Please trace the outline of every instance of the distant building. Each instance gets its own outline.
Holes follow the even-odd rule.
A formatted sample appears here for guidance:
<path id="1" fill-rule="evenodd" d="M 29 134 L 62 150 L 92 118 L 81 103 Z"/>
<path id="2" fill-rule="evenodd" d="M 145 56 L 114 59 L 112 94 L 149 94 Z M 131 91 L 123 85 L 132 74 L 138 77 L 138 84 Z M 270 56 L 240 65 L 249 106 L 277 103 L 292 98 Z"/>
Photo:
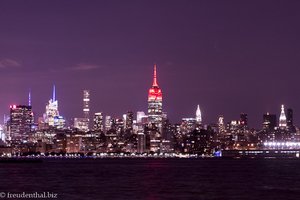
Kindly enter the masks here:
<path id="1" fill-rule="evenodd" d="M 74 128 L 75 128 L 81 131 L 87 132 L 89 130 L 87 124 L 87 119 L 85 118 L 74 118 Z"/>
<path id="2" fill-rule="evenodd" d="M 196 112 L 196 116 L 195 120 L 196 118 L 196 122 L 198 125 L 202 124 L 202 117 L 200 107 L 198 104 Z"/>
<path id="3" fill-rule="evenodd" d="M 294 126 L 293 121 L 293 110 L 290 108 L 288 108 L 287 111 L 286 120 L 287 118 L 286 123 L 288 128 L 290 128 Z"/>
<path id="4" fill-rule="evenodd" d="M 46 106 L 46 111 L 43 116 L 43 120 L 46 125 L 46 126 L 60 129 L 64 128 L 65 124 L 65 121 L 63 117 L 59 115 L 58 106 L 58 100 L 56 100 L 56 93 L 55 84 L 53 87 L 53 94 L 52 99 L 49 100 L 47 105 Z"/>
<path id="5" fill-rule="evenodd" d="M 99 113 L 95 113 L 94 116 L 93 120 L 94 124 L 93 126 L 93 130 L 98 132 L 102 132 L 104 131 L 103 120 L 103 113 L 101 112 L 97 112 Z"/>
<path id="6" fill-rule="evenodd" d="M 138 111 L 137 114 L 137 121 L 138 125 L 140 123 L 142 123 L 142 118 L 146 116 L 144 112 L 142 111 Z"/>
<path id="7" fill-rule="evenodd" d="M 277 128 L 277 118 L 275 114 L 271 114 L 267 113 L 263 115 L 263 129 L 266 130 L 271 130 L 271 131 L 275 129 L 276 126 Z"/>
<path id="8" fill-rule="evenodd" d="M 195 130 L 197 121 L 196 120 L 195 118 L 182 118 L 181 126 L 180 127 L 180 131 L 184 134 L 189 133 Z"/>
<path id="9" fill-rule="evenodd" d="M 218 125 L 219 133 L 224 133 L 225 131 L 225 127 L 224 118 L 221 114 L 218 119 Z"/>
<path id="10" fill-rule="evenodd" d="M 111 116 L 107 116 L 109 115 L 105 116 L 105 130 L 106 132 L 110 130 L 111 128 L 112 130 L 113 122 L 113 118 L 112 120 Z"/>
<path id="11" fill-rule="evenodd" d="M 279 119 L 279 128 L 284 129 L 287 127 L 287 119 L 285 114 L 284 105 L 281 106 L 281 111 Z"/>
<path id="12" fill-rule="evenodd" d="M 89 124 L 90 116 L 89 112 L 90 114 L 90 91 L 88 90 L 84 90 L 83 93 L 83 109 L 84 117 L 86 120 L 87 125 L 86 125 L 88 128 L 89 130 Z"/>
<path id="13" fill-rule="evenodd" d="M 132 132 L 133 128 L 133 113 L 132 111 L 128 111 L 126 114 L 125 119 L 125 130 L 131 130 Z"/>
<path id="14" fill-rule="evenodd" d="M 149 90 L 148 97 L 148 116 L 149 122 L 151 125 L 155 125 L 161 133 L 162 123 L 162 91 L 159 87 L 157 81 L 157 76 L 156 65 L 154 65 L 154 71 L 153 82 L 152 86 Z"/>
<path id="15" fill-rule="evenodd" d="M 137 151 L 138 153 L 142 153 L 146 152 L 146 137 L 144 133 L 142 132 L 138 132 L 137 137 Z"/>
<path id="16" fill-rule="evenodd" d="M 246 127 L 248 126 L 248 117 L 246 113 L 241 113 L 240 116 L 240 123 L 241 127 L 245 128 Z"/>
<path id="17" fill-rule="evenodd" d="M 32 108 L 31 106 L 23 105 L 11 105 L 10 108 L 10 119 L 9 124 L 10 136 L 12 140 L 21 140 L 24 138 L 24 134 L 29 133 L 31 130 L 34 123 Z"/>

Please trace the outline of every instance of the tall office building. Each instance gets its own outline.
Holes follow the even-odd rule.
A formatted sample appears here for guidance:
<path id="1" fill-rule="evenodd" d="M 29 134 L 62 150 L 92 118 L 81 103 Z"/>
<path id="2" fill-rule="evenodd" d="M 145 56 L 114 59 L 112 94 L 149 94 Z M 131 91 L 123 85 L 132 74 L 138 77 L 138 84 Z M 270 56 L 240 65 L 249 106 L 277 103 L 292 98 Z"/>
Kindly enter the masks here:
<path id="1" fill-rule="evenodd" d="M 90 115 L 89 117 L 90 107 L 90 91 L 88 90 L 84 90 L 83 93 L 83 108 L 84 118 L 89 119 Z"/>
<path id="2" fill-rule="evenodd" d="M 218 125 L 219 133 L 224 133 L 225 131 L 225 127 L 224 118 L 221 114 L 218 119 Z"/>
<path id="3" fill-rule="evenodd" d="M 266 130 L 274 130 L 277 125 L 277 118 L 275 114 L 273 114 L 267 113 L 263 115 L 263 129 Z"/>
<path id="4" fill-rule="evenodd" d="M 240 125 L 243 127 L 247 127 L 248 125 L 248 117 L 246 113 L 241 113 L 240 116 Z"/>
<path id="5" fill-rule="evenodd" d="M 286 124 L 287 122 L 287 127 L 291 128 L 292 126 L 293 128 L 293 110 L 290 108 L 288 108 L 287 111 L 286 120 L 287 118 Z"/>
<path id="6" fill-rule="evenodd" d="M 125 119 L 124 123 L 125 121 L 125 130 L 132 130 L 133 128 L 133 113 L 132 111 L 128 111 L 126 114 Z"/>
<path id="7" fill-rule="evenodd" d="M 98 132 L 102 132 L 104 131 L 103 120 L 103 116 L 102 112 L 97 112 L 99 113 L 95 113 L 94 116 L 93 123 L 94 121 L 93 130 Z"/>
<path id="8" fill-rule="evenodd" d="M 65 124 L 65 121 L 63 117 L 59 115 L 58 106 L 58 101 L 56 98 L 56 89 L 54 84 L 53 88 L 52 99 L 49 100 L 47 105 L 46 106 L 46 111 L 43 116 L 43 122 L 49 127 L 54 127 L 60 129 L 64 128 Z"/>
<path id="9" fill-rule="evenodd" d="M 112 117 L 107 115 L 106 117 L 105 115 L 105 130 L 106 132 L 110 130 L 110 128 L 111 130 L 113 125 L 113 121 Z"/>
<path id="10" fill-rule="evenodd" d="M 146 152 L 146 138 L 145 134 L 141 131 L 139 131 L 137 135 L 137 153 L 142 153 Z"/>
<path id="11" fill-rule="evenodd" d="M 157 130 L 161 131 L 162 125 L 162 91 L 159 87 L 157 81 L 157 72 L 156 65 L 154 65 L 154 69 L 153 82 L 152 86 L 149 90 L 148 95 L 148 119 L 150 124 L 153 124 L 159 129 Z"/>
<path id="12" fill-rule="evenodd" d="M 90 111 L 89 107 L 90 101 L 90 94 L 89 90 L 83 90 L 83 118 L 74 118 L 74 128 L 76 128 L 81 131 L 88 132 L 89 130 L 89 125 L 90 117 L 89 113 Z"/>
<path id="13" fill-rule="evenodd" d="M 83 93 L 83 109 L 84 117 L 86 121 L 87 130 L 89 129 L 89 125 L 90 117 L 89 113 L 90 111 L 90 91 L 88 90 L 84 90 Z"/>
<path id="14" fill-rule="evenodd" d="M 196 112 L 196 116 L 195 120 L 196 118 L 196 122 L 199 126 L 202 122 L 202 117 L 200 107 L 198 104 Z"/>
<path id="15" fill-rule="evenodd" d="M 143 119 L 143 118 L 147 117 L 143 111 L 138 111 L 137 114 L 137 123 L 140 124 L 142 123 Z"/>
<path id="16" fill-rule="evenodd" d="M 286 128 L 287 124 L 287 119 L 285 114 L 284 105 L 282 105 L 281 108 L 281 113 L 279 119 L 279 127 L 283 129 Z"/>
<path id="17" fill-rule="evenodd" d="M 11 105 L 10 108 L 10 120 L 9 122 L 10 136 L 12 140 L 21 140 L 25 135 L 25 134 L 30 132 L 33 125 L 34 124 L 33 117 L 32 107 L 31 106 L 23 105 Z"/>
<path id="18" fill-rule="evenodd" d="M 196 119 L 194 118 L 182 118 L 182 123 L 181 121 L 180 129 L 181 133 L 186 134 L 191 132 L 195 130 L 197 123 Z"/>

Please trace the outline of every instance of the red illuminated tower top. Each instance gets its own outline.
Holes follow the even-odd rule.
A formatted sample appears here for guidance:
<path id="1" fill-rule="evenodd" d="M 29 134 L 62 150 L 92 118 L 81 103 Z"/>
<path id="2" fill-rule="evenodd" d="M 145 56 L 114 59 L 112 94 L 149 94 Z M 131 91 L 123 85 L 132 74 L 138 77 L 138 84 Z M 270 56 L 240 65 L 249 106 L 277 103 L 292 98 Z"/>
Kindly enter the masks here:
<path id="1" fill-rule="evenodd" d="M 162 92 L 158 85 L 157 80 L 156 63 L 154 66 L 153 82 L 152 86 L 149 90 L 148 97 L 148 101 L 152 101 L 155 100 L 153 101 L 159 100 L 157 101 L 162 101 Z"/>

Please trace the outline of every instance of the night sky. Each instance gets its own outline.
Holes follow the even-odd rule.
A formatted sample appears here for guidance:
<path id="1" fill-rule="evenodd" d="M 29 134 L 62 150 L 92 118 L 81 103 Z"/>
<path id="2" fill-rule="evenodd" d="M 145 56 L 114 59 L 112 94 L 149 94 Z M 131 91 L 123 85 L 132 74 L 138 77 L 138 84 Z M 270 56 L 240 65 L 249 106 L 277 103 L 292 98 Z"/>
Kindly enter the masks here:
<path id="1" fill-rule="evenodd" d="M 281 103 L 294 109 L 295 124 L 300 126 L 300 24 L 300 1 L 199 1 L 156 0 L 142 1 L 121 0 L 117 1 L 37 0 L 0 0 L 0 115 L 9 114 L 9 104 L 26 104 L 30 87 L 32 92 L 32 106 L 38 117 L 43 113 L 47 102 L 51 97 L 53 84 L 56 84 L 60 114 L 67 118 L 82 117 L 82 89 L 91 89 L 91 107 L 92 113 L 100 111 L 118 118 L 128 110 L 137 111 L 147 111 L 147 92 L 152 83 L 153 64 L 158 63 L 158 82 L 163 91 L 163 109 L 168 115 L 172 123 L 179 122 L 182 117 L 194 117 L 197 104 L 201 106 L 204 123 L 216 122 L 218 114 L 223 114 L 226 121 L 239 118 L 241 112 L 248 113 L 250 127 L 261 128 L 262 114 L 269 111 L 279 116 Z"/>

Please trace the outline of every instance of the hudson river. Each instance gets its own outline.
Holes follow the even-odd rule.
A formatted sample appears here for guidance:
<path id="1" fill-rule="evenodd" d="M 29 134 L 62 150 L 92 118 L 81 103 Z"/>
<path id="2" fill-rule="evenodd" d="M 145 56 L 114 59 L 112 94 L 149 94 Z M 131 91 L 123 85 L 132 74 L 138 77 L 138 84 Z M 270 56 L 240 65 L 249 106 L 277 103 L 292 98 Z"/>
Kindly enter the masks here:
<path id="1" fill-rule="evenodd" d="M 300 199 L 300 159 L 180 159 L 126 158 L 107 158 L 105 159 L 47 159 L 40 163 L 0 163 L 0 194 L 4 195 L 16 193 L 36 193 L 48 192 L 57 194 L 57 199 L 77 200 L 91 199 L 95 200 L 106 199 L 127 199 L 131 200 L 138 199 L 154 200 L 158 199 L 193 199 L 240 200 L 247 199 L 270 200 L 279 200 Z"/>

